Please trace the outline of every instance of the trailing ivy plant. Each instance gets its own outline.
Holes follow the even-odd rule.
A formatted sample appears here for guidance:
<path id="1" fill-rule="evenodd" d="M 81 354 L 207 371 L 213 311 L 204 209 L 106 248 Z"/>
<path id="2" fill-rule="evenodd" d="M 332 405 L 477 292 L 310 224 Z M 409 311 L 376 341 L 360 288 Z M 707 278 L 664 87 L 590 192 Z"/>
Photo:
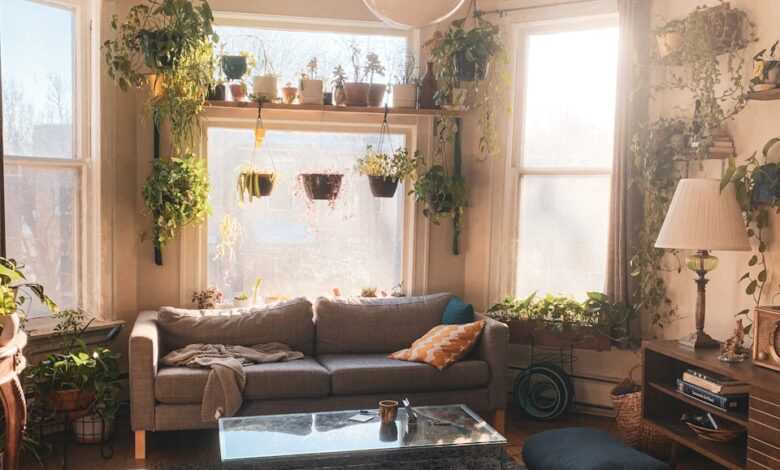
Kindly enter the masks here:
<path id="1" fill-rule="evenodd" d="M 674 269 L 679 270 L 680 266 L 671 267 L 664 263 L 666 251 L 655 247 L 655 242 L 663 222 L 680 176 L 675 161 L 684 158 L 690 151 L 690 123 L 677 119 L 661 119 L 640 129 L 635 136 L 632 143 L 632 150 L 635 173 L 632 184 L 643 197 L 643 216 L 634 253 L 630 261 L 631 274 L 636 280 L 634 303 L 639 311 L 650 318 L 653 325 L 662 328 L 676 317 L 676 307 L 668 297 L 666 284 L 662 276 L 662 272 Z"/>
<path id="2" fill-rule="evenodd" d="M 780 212 L 780 164 L 768 162 L 769 153 L 776 144 L 780 142 L 780 138 L 772 138 L 763 147 L 760 161 L 755 151 L 743 165 L 736 165 L 735 159 L 730 159 L 726 170 L 721 179 L 721 190 L 732 182 L 735 188 L 737 199 L 742 209 L 745 220 L 747 233 L 755 250 L 748 262 L 748 269 L 738 280 L 745 285 L 745 293 L 752 298 L 755 307 L 759 306 L 767 285 L 769 277 L 767 258 L 770 211 Z M 743 319 L 745 334 L 750 334 L 752 327 L 750 309 L 743 309 L 735 315 Z"/>
<path id="3" fill-rule="evenodd" d="M 143 196 L 146 209 L 153 218 L 153 239 L 155 246 L 161 248 L 174 237 L 178 229 L 189 224 L 203 222 L 211 210 L 208 200 L 209 184 L 207 172 L 203 159 L 191 154 L 153 161 L 153 169 L 143 188 Z"/>
<path id="4" fill-rule="evenodd" d="M 453 221 L 453 254 L 459 254 L 459 239 L 462 229 L 462 216 L 465 208 L 468 204 L 468 190 L 464 178 L 456 174 L 450 175 L 443 165 L 434 165 L 417 179 L 411 192 L 416 201 L 423 204 L 423 215 L 430 219 L 432 223 L 438 225 L 442 217 L 451 217 Z"/>
<path id="5" fill-rule="evenodd" d="M 109 76 L 125 91 L 132 87 L 139 87 L 149 84 L 154 90 L 148 103 L 156 126 L 166 119 L 170 121 L 174 148 L 178 151 L 184 151 L 191 142 L 194 130 L 208 90 L 213 84 L 213 72 L 215 65 L 213 50 L 218 38 L 213 29 L 213 15 L 207 0 L 147 0 L 131 8 L 125 21 L 121 23 L 115 14 L 110 24 L 117 37 L 104 42 L 103 48 Z"/>

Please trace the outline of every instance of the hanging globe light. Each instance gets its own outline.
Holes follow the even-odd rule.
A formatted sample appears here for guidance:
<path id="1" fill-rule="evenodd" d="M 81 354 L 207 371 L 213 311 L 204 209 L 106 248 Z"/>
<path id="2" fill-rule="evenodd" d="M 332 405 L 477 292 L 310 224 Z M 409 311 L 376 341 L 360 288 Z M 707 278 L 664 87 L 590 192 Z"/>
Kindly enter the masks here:
<path id="1" fill-rule="evenodd" d="M 467 1 L 465 0 L 363 0 L 365 4 L 373 14 L 387 24 L 397 27 L 406 28 L 418 28 L 439 22 L 451 16 Z"/>

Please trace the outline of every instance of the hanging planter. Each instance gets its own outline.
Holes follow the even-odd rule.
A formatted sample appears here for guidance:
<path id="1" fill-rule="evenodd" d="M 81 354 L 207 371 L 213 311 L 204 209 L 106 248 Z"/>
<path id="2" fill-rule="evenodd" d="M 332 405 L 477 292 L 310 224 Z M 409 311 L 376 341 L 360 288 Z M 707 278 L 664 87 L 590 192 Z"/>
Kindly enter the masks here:
<path id="1" fill-rule="evenodd" d="M 485 80 L 487 75 L 488 69 L 490 64 L 487 58 L 482 57 L 478 59 L 472 60 L 467 52 L 462 50 L 455 53 L 454 57 L 455 67 L 458 79 L 462 81 L 466 81 Z"/>
<path id="2" fill-rule="evenodd" d="M 399 182 L 398 178 L 394 178 L 382 176 L 368 176 L 370 188 L 373 196 L 381 198 L 391 198 L 395 195 Z"/>
<path id="3" fill-rule="evenodd" d="M 338 197 L 341 187 L 343 178 L 343 174 L 313 173 L 299 174 L 299 177 L 303 185 L 307 197 L 311 200 L 324 200 L 333 201 Z"/>
<path id="4" fill-rule="evenodd" d="M 259 198 L 270 195 L 273 190 L 276 177 L 275 173 L 266 171 L 248 169 L 240 172 L 238 177 L 237 188 L 241 202 L 249 201 L 250 203 L 255 198 Z"/>
<path id="5" fill-rule="evenodd" d="M 221 57 L 221 63 L 222 69 L 226 76 L 230 80 L 240 80 L 248 71 L 247 57 L 243 55 L 226 55 Z"/>

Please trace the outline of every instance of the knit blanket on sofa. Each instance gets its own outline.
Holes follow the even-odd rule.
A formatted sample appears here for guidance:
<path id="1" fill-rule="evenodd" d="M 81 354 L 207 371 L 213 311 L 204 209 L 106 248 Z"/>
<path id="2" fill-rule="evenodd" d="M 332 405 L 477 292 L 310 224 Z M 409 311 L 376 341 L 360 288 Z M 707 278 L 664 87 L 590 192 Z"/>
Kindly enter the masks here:
<path id="1" fill-rule="evenodd" d="M 201 419 L 205 422 L 215 421 L 224 416 L 234 416 L 243 404 L 243 392 L 246 382 L 245 365 L 264 363 L 283 362 L 302 359 L 305 355 L 301 352 L 291 350 L 289 346 L 281 343 L 267 343 L 249 347 L 233 345 L 209 344 L 192 344 L 170 352 L 161 359 L 162 365 L 210 369 L 203 395 L 201 410 Z"/>

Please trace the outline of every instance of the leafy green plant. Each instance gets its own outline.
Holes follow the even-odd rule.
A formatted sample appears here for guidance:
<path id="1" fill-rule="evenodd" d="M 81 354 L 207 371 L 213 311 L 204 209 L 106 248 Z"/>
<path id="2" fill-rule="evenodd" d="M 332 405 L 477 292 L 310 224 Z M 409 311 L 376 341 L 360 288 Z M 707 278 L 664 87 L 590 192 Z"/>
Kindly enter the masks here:
<path id="1" fill-rule="evenodd" d="M 55 302 L 45 294 L 44 287 L 40 284 L 27 281 L 24 272 L 24 266 L 9 258 L 0 257 L 0 316 L 6 316 L 18 313 L 23 321 L 26 317 L 25 303 L 26 305 L 30 299 L 35 298 L 39 301 L 51 312 L 55 312 L 58 308 Z"/>
<path id="2" fill-rule="evenodd" d="M 65 351 L 70 351 L 79 346 L 79 342 L 84 332 L 94 320 L 94 318 L 88 318 L 87 312 L 82 309 L 65 309 L 52 314 L 57 321 L 54 331 L 56 336 L 61 340 L 61 349 Z"/>
<path id="3" fill-rule="evenodd" d="M 259 277 L 257 278 L 256 278 L 254 286 L 252 296 L 253 294 L 253 304 L 257 305 L 258 303 L 258 296 L 260 288 L 261 287 L 263 283 L 263 279 Z"/>
<path id="4" fill-rule="evenodd" d="M 343 88 L 346 82 L 347 78 L 346 73 L 341 65 L 337 65 L 334 69 L 332 73 L 332 83 L 335 88 Z"/>
<path id="5" fill-rule="evenodd" d="M 730 159 L 726 170 L 721 177 L 721 191 L 729 184 L 734 184 L 737 199 L 742 209 L 748 237 L 752 240 L 751 245 L 755 247 L 754 252 L 748 262 L 748 270 L 740 277 L 739 282 L 745 283 L 745 294 L 751 297 L 756 307 L 760 305 L 770 276 L 767 256 L 769 237 L 770 210 L 780 213 L 780 164 L 767 162 L 770 152 L 780 140 L 780 138 L 772 138 L 762 148 L 760 161 L 755 151 L 743 165 L 736 165 L 735 159 Z M 744 333 L 749 335 L 752 328 L 750 309 L 743 309 L 735 315 L 745 321 Z"/>
<path id="6" fill-rule="evenodd" d="M 418 150 L 411 156 L 407 148 L 401 147 L 394 150 L 392 156 L 375 151 L 372 145 L 368 145 L 365 156 L 357 160 L 356 170 L 362 175 L 388 178 L 402 181 L 415 175 L 420 155 Z"/>
<path id="7" fill-rule="evenodd" d="M 444 167 L 440 165 L 434 165 L 417 180 L 411 192 L 417 201 L 423 204 L 423 214 L 431 220 L 434 224 L 438 224 L 442 217 L 460 217 L 468 203 L 468 193 L 464 179 L 457 175 L 449 175 Z"/>
<path id="8" fill-rule="evenodd" d="M 235 296 L 234 295 L 234 300 L 237 301 L 247 301 L 249 297 L 247 296 L 249 295 L 244 292 L 242 292 Z"/>
<path id="9" fill-rule="evenodd" d="M 146 209 L 152 216 L 154 225 L 153 234 L 153 239 L 156 246 L 161 248 L 174 237 L 179 228 L 189 224 L 203 222 L 210 211 L 208 199 L 209 185 L 207 172 L 203 160 L 191 154 L 180 157 L 154 161 L 152 171 L 143 188 L 143 196 Z"/>
<path id="10" fill-rule="evenodd" d="M 364 77 L 368 77 L 369 84 L 373 84 L 375 76 L 385 76 L 385 67 L 381 62 L 379 56 L 373 52 L 369 52 L 366 56 L 366 63 L 364 67 Z"/>

